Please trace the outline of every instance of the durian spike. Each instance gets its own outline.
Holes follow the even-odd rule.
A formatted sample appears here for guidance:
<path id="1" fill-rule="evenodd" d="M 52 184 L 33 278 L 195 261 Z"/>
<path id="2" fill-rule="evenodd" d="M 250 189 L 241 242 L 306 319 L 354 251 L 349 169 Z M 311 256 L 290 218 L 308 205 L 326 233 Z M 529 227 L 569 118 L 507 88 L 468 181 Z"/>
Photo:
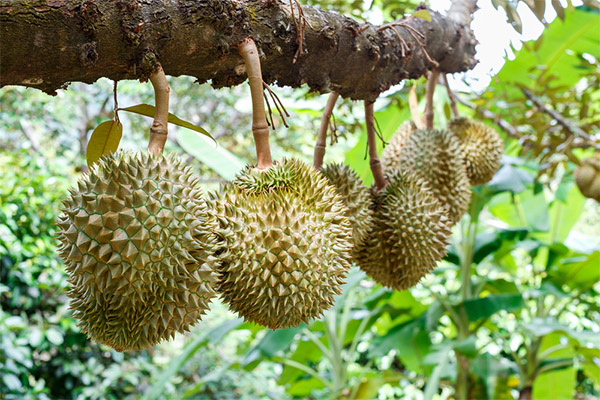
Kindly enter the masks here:
<path id="1" fill-rule="evenodd" d="M 150 76 L 150 81 L 153 85 L 155 96 L 155 113 L 153 122 L 150 131 L 150 136 L 148 148 L 148 151 L 155 154 L 162 154 L 167 139 L 168 129 L 168 119 L 169 97 L 170 88 L 169 88 L 165 73 L 160 66 L 157 71 Z"/>
<path id="2" fill-rule="evenodd" d="M 456 100 L 454 94 L 449 85 L 448 79 L 447 78 L 447 74 L 443 74 L 443 81 L 445 86 L 447 90 L 447 92 L 450 102 L 451 109 L 453 113 L 454 118 L 457 119 L 461 116 L 460 115 L 458 111 Z"/>
<path id="3" fill-rule="evenodd" d="M 426 93 L 426 104 L 424 116 L 426 129 L 433 129 L 434 112 L 433 107 L 433 96 L 436 86 L 438 82 L 439 75 L 439 71 L 435 68 L 431 70 L 428 79 Z"/>
<path id="4" fill-rule="evenodd" d="M 314 151 L 313 164 L 315 169 L 320 170 L 322 167 L 324 158 L 326 151 L 327 134 L 333 110 L 336 102 L 339 96 L 338 92 L 332 91 L 329 97 L 322 115 L 321 122 Z"/>
<path id="5" fill-rule="evenodd" d="M 377 153 L 374 119 L 374 113 L 373 108 L 374 102 L 365 101 L 365 121 L 367 132 L 367 143 L 369 154 L 370 166 L 376 185 L 379 190 L 383 189 L 387 184 L 383 173 L 383 169 Z"/>
<path id="6" fill-rule="evenodd" d="M 269 168 L 273 166 L 269 143 L 269 130 L 267 122 L 264 104 L 263 83 L 259 55 L 253 38 L 247 38 L 238 44 L 238 52 L 243 59 L 245 63 L 251 93 L 253 114 L 252 112 L 252 130 L 256 147 L 257 159 L 257 168 L 260 170 Z"/>

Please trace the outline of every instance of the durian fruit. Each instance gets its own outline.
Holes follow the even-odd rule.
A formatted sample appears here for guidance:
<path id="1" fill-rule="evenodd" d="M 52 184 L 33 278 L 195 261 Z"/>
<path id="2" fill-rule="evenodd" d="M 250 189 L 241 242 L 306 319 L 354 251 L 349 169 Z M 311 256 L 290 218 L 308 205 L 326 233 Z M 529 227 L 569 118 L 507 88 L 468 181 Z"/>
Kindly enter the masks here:
<path id="1" fill-rule="evenodd" d="M 354 248 L 360 244 L 366 237 L 370 228 L 372 215 L 371 207 L 371 199 L 369 189 L 364 185 L 362 181 L 351 168 L 344 164 L 338 163 L 334 163 L 325 165 L 321 172 L 335 188 L 347 208 L 347 215 L 352 227 L 352 233 Z"/>
<path id="2" fill-rule="evenodd" d="M 458 141 L 448 130 L 415 130 L 411 134 L 409 139 L 402 149 L 397 159 L 397 169 L 402 170 L 409 169 L 415 171 L 419 177 L 423 178 L 430 188 L 435 198 L 448 209 L 448 217 L 452 225 L 458 222 L 467 209 L 470 201 L 470 185 L 462 159 Z"/>
<path id="3" fill-rule="evenodd" d="M 591 158 L 581 160 L 581 164 L 575 171 L 575 181 L 582 194 L 586 197 L 594 199 L 600 203 L 600 162 L 592 158 Z"/>
<path id="4" fill-rule="evenodd" d="M 451 121 L 449 125 L 449 129 L 459 140 L 459 147 L 465 164 L 468 177 L 472 186 L 480 185 L 490 181 L 501 165 L 501 158 L 504 151 L 504 145 L 502 140 L 496 131 L 492 128 L 479 121 L 472 120 L 467 118 L 458 118 Z"/>
<path id="5" fill-rule="evenodd" d="M 384 149 L 381 156 L 380 162 L 384 171 L 392 171 L 398 169 L 398 162 L 402 149 L 409 139 L 412 132 L 416 131 L 417 128 L 412 119 L 403 123 L 392 137 Z"/>
<path id="6" fill-rule="evenodd" d="M 451 232 L 446 210 L 433 195 L 428 185 L 411 170 L 396 170 L 385 174 L 388 185 L 380 191 L 373 187 L 371 191 L 373 199 L 373 221 L 366 239 L 359 247 L 357 260 L 360 267 L 377 282 L 387 287 L 397 290 L 405 290 L 417 284 L 421 278 L 434 269 L 438 261 L 446 255 Z"/>
<path id="7" fill-rule="evenodd" d="M 121 152 L 102 157 L 70 192 L 70 198 L 64 202 L 63 214 L 58 217 L 60 255 L 65 261 L 71 287 L 68 293 L 73 314 L 89 338 L 112 347 L 118 351 L 142 349 L 174 336 L 175 332 L 183 332 L 199 320 L 208 307 L 209 300 L 216 294 L 213 287 L 216 281 L 215 235 L 216 223 L 209 218 L 198 180 L 193 175 L 190 167 L 177 157 L 142 153 Z"/>
<path id="8" fill-rule="evenodd" d="M 211 195 L 209 207 L 220 223 L 221 246 L 218 291 L 232 310 L 248 320 L 273 329 L 296 326 L 320 315 L 333 304 L 333 296 L 339 294 L 350 265 L 352 242 L 352 230 L 346 214 L 346 208 L 332 186 L 312 167 L 298 160 L 285 159 L 265 171 L 246 166 L 234 181 L 223 186 L 219 192 Z"/>

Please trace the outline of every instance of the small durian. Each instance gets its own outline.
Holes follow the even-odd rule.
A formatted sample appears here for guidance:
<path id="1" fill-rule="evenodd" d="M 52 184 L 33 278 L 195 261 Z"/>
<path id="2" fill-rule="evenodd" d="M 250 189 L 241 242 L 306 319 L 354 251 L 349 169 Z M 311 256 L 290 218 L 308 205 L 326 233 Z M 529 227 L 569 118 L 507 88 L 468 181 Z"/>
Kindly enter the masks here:
<path id="1" fill-rule="evenodd" d="M 154 155 L 147 153 L 118 152 L 101 158 L 78 182 L 76 187 L 71 189 L 57 222 L 59 228 L 60 254 L 65 262 L 71 286 L 68 295 L 71 299 L 70 306 L 79 325 L 89 338 L 120 351 L 142 349 L 174 336 L 176 332 L 183 332 L 198 321 L 207 309 L 209 301 L 216 293 L 213 287 L 216 281 L 214 253 L 216 249 L 215 223 L 209 218 L 198 180 L 192 175 L 192 169 L 175 156 Z"/>
<path id="2" fill-rule="evenodd" d="M 416 131 L 417 127 L 411 119 L 403 123 L 392 137 L 389 142 L 385 147 L 382 153 L 380 162 L 384 171 L 392 171 L 398 169 L 398 162 L 402 149 L 409 139 L 412 132 Z"/>
<path id="3" fill-rule="evenodd" d="M 352 230 L 346 214 L 346 208 L 333 188 L 321 174 L 312 167 L 298 160 L 289 159 L 278 162 L 266 171 L 248 167 L 241 171 L 234 181 L 224 185 L 218 193 L 212 194 L 208 202 L 220 225 L 219 235 L 221 244 L 218 290 L 231 309 L 248 320 L 273 329 L 296 326 L 318 316 L 333 305 L 333 296 L 339 294 L 350 265 L 352 242 Z"/>
<path id="4" fill-rule="evenodd" d="M 451 121 L 448 127 L 453 134 L 458 138 L 460 151 L 465 164 L 468 177 L 472 186 L 481 185 L 490 181 L 501 165 L 501 160 L 504 150 L 504 145 L 502 140 L 496 130 L 479 121 L 472 120 L 467 118 L 458 118 Z"/>
<path id="5" fill-rule="evenodd" d="M 458 141 L 448 130 L 416 130 L 411 133 L 409 140 L 405 144 L 397 159 L 397 170 L 412 170 L 427 183 L 436 199 L 448 209 L 448 218 L 452 225 L 458 222 L 467 209 L 470 201 L 470 185 L 462 159 Z"/>
<path id="6" fill-rule="evenodd" d="M 600 162 L 592 158 L 589 158 L 581 160 L 581 164 L 575 171 L 575 181 L 579 189 L 584 196 L 600 202 Z"/>
<path id="7" fill-rule="evenodd" d="M 388 184 L 379 192 L 374 186 L 371 190 L 373 201 L 373 221 L 367 238 L 358 248 L 358 261 L 360 268 L 380 284 L 396 290 L 405 290 L 417 284 L 421 278 L 434 269 L 437 263 L 446 255 L 451 233 L 450 224 L 444 208 L 433 195 L 427 184 L 411 170 L 397 170 L 385 173 Z"/>
<path id="8" fill-rule="evenodd" d="M 344 164 L 338 163 L 325 165 L 321 172 L 335 188 L 347 208 L 347 215 L 351 224 L 352 228 L 353 243 L 355 247 L 363 241 L 366 237 L 370 227 L 372 214 L 371 207 L 371 199 L 368 188 L 364 185 L 362 181 L 351 168 Z"/>

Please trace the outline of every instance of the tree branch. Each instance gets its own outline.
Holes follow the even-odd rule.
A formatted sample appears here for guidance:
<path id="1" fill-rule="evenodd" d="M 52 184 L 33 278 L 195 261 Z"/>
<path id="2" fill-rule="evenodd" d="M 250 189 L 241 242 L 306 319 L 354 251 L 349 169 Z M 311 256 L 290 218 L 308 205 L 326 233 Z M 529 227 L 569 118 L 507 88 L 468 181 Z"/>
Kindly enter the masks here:
<path id="1" fill-rule="evenodd" d="M 531 101 L 543 112 L 549 115 L 565 128 L 572 134 L 580 137 L 588 141 L 593 141 L 590 135 L 577 126 L 572 124 L 565 119 L 561 114 L 547 107 L 529 91 L 525 89 L 521 89 L 524 95 Z"/>
<path id="2" fill-rule="evenodd" d="M 0 36 L 1 68 L 0 85 L 19 85 L 37 88 L 51 94 L 75 81 L 91 83 L 102 77 L 118 80 L 127 79 L 146 79 L 161 65 L 166 73 L 173 76 L 187 75 L 196 77 L 200 83 L 210 80 L 215 88 L 240 84 L 245 80 L 242 65 L 235 49 L 236 44 L 251 36 L 259 47 L 264 81 L 294 88 L 306 84 L 315 92 L 335 91 L 345 98 L 374 100 L 380 93 L 404 79 L 421 77 L 432 65 L 417 42 L 414 32 L 424 34 L 423 47 L 442 73 L 464 72 L 475 65 L 475 40 L 469 26 L 475 0 L 455 0 L 449 18 L 431 11 L 432 22 L 412 17 L 401 20 L 407 29 L 377 31 L 377 26 L 369 25 L 363 30 L 357 21 L 336 13 L 304 5 L 302 11 L 307 21 L 303 53 L 293 65 L 292 60 L 298 48 L 297 35 L 288 1 L 278 0 L 244 0 L 238 1 L 212 0 L 124 0 L 116 1 L 82 0 L 68 1 L 17 0 L 0 5 L 0 22 L 3 30 Z"/>

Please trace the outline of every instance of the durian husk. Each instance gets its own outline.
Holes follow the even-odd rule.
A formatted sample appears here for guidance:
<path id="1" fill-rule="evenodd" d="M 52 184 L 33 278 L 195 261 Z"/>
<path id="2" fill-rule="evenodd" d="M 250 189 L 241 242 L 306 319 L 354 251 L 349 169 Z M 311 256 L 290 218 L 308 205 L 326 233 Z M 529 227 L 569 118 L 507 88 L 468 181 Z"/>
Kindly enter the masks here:
<path id="1" fill-rule="evenodd" d="M 347 209 L 347 215 L 352 227 L 353 244 L 355 248 L 365 239 L 370 228 L 372 215 L 371 204 L 371 197 L 368 188 L 364 185 L 362 181 L 351 168 L 344 164 L 338 163 L 332 163 L 325 166 L 321 171 L 324 176 L 328 179 L 329 183 L 335 187 L 336 191 L 340 196 Z"/>
<path id="2" fill-rule="evenodd" d="M 192 169 L 176 156 L 153 155 L 148 153 L 119 152 L 101 158 L 90 170 L 89 174 L 83 175 L 72 190 L 57 221 L 59 229 L 60 253 L 68 272 L 70 307 L 82 330 L 89 338 L 120 351 L 144 349 L 174 336 L 176 332 L 185 332 L 202 317 L 215 293 L 216 273 L 212 270 L 216 265 L 216 239 L 213 233 L 217 225 L 209 218 L 198 180 L 192 174 Z"/>
<path id="3" fill-rule="evenodd" d="M 380 161 L 384 171 L 393 171 L 399 169 L 399 159 L 403 148 L 408 141 L 412 133 L 417 130 L 417 128 L 413 121 L 409 120 L 404 122 L 394 134 L 387 145 L 385 147 L 381 155 Z"/>
<path id="4" fill-rule="evenodd" d="M 352 230 L 346 212 L 346 208 L 332 186 L 312 167 L 295 159 L 284 159 L 267 170 L 262 171 L 247 166 L 234 181 L 223 186 L 219 192 L 211 195 L 209 206 L 221 225 L 218 233 L 221 245 L 218 291 L 231 309 L 248 320 L 273 329 L 296 326 L 320 315 L 333 304 L 333 297 L 341 292 L 341 287 L 350 266 L 352 243 Z"/>
<path id="5" fill-rule="evenodd" d="M 421 278 L 433 270 L 438 262 L 446 255 L 451 233 L 451 226 L 445 209 L 433 195 L 429 186 L 411 170 L 398 170 L 386 173 L 387 186 L 379 192 L 375 187 L 371 188 L 373 200 L 373 220 L 370 231 L 366 239 L 358 248 L 358 265 L 378 283 L 396 290 L 405 290 L 417 284 Z"/>
<path id="6" fill-rule="evenodd" d="M 496 130 L 479 121 L 473 120 L 466 118 L 458 118 L 451 121 L 448 127 L 453 134 L 459 139 L 459 148 L 465 164 L 468 177 L 472 186 L 484 184 L 491 180 L 494 175 L 499 169 L 501 165 L 501 158 L 504 152 L 504 145 L 502 140 Z"/>
<path id="7" fill-rule="evenodd" d="M 575 181 L 579 189 L 584 196 L 600 202 L 600 162 L 592 158 L 582 159 L 580 166 L 575 169 Z"/>
<path id="8" fill-rule="evenodd" d="M 432 193 L 439 203 L 447 208 L 448 218 L 452 224 L 457 223 L 468 208 L 471 194 L 469 180 L 461 156 L 458 140 L 448 130 L 437 130 L 416 130 L 411 133 L 409 139 L 404 145 L 397 159 L 397 170 L 403 170 L 410 169 L 426 182 Z M 393 173 L 394 169 L 386 171 Z"/>

